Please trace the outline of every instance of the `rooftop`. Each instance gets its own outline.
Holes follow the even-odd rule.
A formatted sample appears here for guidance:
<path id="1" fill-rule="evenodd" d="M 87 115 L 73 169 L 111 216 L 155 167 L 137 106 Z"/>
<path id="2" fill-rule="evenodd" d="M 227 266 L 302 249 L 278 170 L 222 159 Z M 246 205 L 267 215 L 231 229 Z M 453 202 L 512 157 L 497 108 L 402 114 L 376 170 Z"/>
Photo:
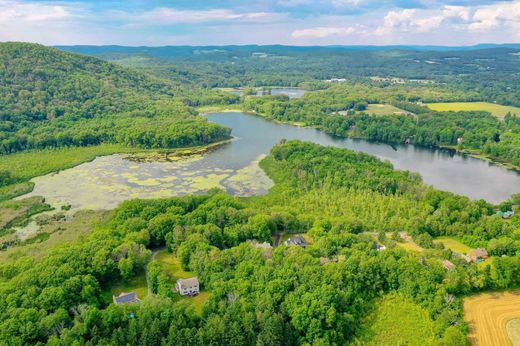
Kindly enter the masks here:
<path id="1" fill-rule="evenodd" d="M 135 292 L 126 293 L 124 292 L 117 296 L 113 296 L 114 301 L 116 304 L 127 303 L 135 302 L 139 301 L 139 300 Z"/>
<path id="2" fill-rule="evenodd" d="M 177 284 L 179 284 L 182 289 L 184 289 L 194 287 L 199 285 L 198 278 L 196 277 L 192 277 L 194 278 L 183 279 L 179 279 L 177 280 Z"/>

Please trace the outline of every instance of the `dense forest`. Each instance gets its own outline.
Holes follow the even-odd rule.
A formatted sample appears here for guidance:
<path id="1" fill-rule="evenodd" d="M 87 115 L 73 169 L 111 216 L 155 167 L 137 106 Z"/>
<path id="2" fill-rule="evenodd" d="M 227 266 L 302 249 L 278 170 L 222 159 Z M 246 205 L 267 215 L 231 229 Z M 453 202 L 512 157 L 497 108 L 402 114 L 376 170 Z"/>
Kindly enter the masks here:
<path id="1" fill-rule="evenodd" d="M 194 116 L 189 106 L 213 102 L 212 98 L 217 97 L 220 103 L 224 98 L 233 103 L 237 98 L 217 92 L 196 93 L 188 100 L 180 94 L 180 84 L 150 76 L 97 59 L 64 52 L 38 45 L 21 43 L 0 43 L 0 146 L 0 155 L 30 149 L 52 148 L 66 146 L 84 146 L 102 143 L 119 143 L 146 148 L 171 147 L 206 144 L 229 137 L 229 131 Z"/>
<path id="2" fill-rule="evenodd" d="M 511 287 L 519 284 L 520 272 L 518 218 L 506 222 L 494 214 L 492 206 L 483 201 L 473 201 L 427 187 L 412 173 L 393 171 L 391 165 L 361 153 L 293 141 L 277 145 L 261 165 L 277 184 L 268 195 L 246 199 L 234 198 L 214 189 L 205 195 L 156 200 L 136 200 L 123 203 L 108 221 L 100 226 L 81 243 L 61 245 L 42 258 L 22 257 L 0 265 L 0 340 L 7 344 L 158 345 L 162 344 L 221 345 L 280 345 L 313 344 L 320 345 L 354 343 L 360 335 L 360 322 L 377 298 L 393 291 L 427 310 L 438 345 L 464 345 L 467 326 L 462 318 L 461 295 L 478 290 Z M 151 248 L 164 245 L 179 258 L 183 268 L 196 273 L 202 285 L 212 295 L 200 314 L 170 291 L 173 283 L 151 256 Z M 153 296 L 137 305 L 108 305 L 104 291 L 115 279 L 126 280 L 143 271 L 147 265 Z M 427 241 L 439 234 L 462 236 L 467 243 L 489 247 L 496 259 L 487 266 L 468 264 L 453 253 Z M 270 249 L 257 248 L 246 240 L 268 241 L 279 232 L 306 233 L 314 242 L 307 247 L 281 246 Z M 373 238 L 371 234 L 407 230 L 428 249 L 421 253 L 408 252 L 395 245 L 397 240 Z M 441 259 L 449 259 L 457 265 L 455 270 L 447 271 L 441 264 Z M 389 245 L 386 251 L 375 250 L 378 240 Z"/>
<path id="3" fill-rule="evenodd" d="M 463 49 L 440 47 L 401 46 L 377 47 L 340 47 L 240 46 L 191 47 L 135 47 L 105 46 L 101 47 L 81 46 L 60 47 L 60 49 L 97 56 L 128 66 L 140 69 L 162 77 L 176 80 L 183 78 L 193 84 L 205 87 L 268 86 L 296 86 L 303 82 L 339 78 L 369 82 L 371 77 L 402 78 L 422 83 L 433 83 L 454 88 L 460 91 L 479 94 L 479 99 L 500 104 L 520 106 L 520 67 L 518 53 L 520 49 L 518 45 L 492 46 L 467 47 Z"/>
<path id="4" fill-rule="evenodd" d="M 405 87 L 398 85 L 381 88 L 357 84 L 336 86 L 321 92 L 305 94 L 301 99 L 290 99 L 284 96 L 247 97 L 243 104 L 244 109 L 275 120 L 300 123 L 304 125 L 318 127 L 331 134 L 347 137 L 355 137 L 390 143 L 411 143 L 423 146 L 442 147 L 455 147 L 462 150 L 473 150 L 487 154 L 500 161 L 511 163 L 516 166 L 520 166 L 520 153 L 518 144 L 520 139 L 520 116 L 508 114 L 503 120 L 498 119 L 487 112 L 436 112 L 416 102 L 434 102 L 467 98 L 472 96 L 464 93 L 458 95 L 446 89 L 418 86 Z M 393 104 L 407 114 L 380 116 L 372 115 L 367 109 L 368 104 Z"/>

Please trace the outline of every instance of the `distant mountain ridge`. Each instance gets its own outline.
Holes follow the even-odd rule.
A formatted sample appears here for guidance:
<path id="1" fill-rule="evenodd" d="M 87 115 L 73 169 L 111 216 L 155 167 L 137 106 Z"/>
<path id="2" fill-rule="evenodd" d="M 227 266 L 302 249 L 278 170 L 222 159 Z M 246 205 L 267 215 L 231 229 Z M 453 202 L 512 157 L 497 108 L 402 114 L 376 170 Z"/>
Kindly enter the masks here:
<path id="1" fill-rule="evenodd" d="M 332 51 L 390 51 L 394 50 L 415 51 L 449 52 L 503 48 L 516 49 L 520 50 L 520 43 L 492 44 L 483 43 L 483 44 L 468 46 L 449 46 L 427 45 L 390 45 L 386 46 L 366 45 L 340 45 L 318 46 L 299 46 L 277 45 L 226 45 L 220 46 L 216 45 L 210 46 L 137 46 L 103 45 L 99 46 L 91 45 L 54 46 L 57 48 L 66 51 L 89 55 L 120 54 L 145 54 L 160 57 L 166 57 L 174 54 L 179 57 L 183 56 L 210 53 L 224 53 L 229 52 L 252 53 L 256 51 L 265 51 L 268 53 L 295 52 Z"/>

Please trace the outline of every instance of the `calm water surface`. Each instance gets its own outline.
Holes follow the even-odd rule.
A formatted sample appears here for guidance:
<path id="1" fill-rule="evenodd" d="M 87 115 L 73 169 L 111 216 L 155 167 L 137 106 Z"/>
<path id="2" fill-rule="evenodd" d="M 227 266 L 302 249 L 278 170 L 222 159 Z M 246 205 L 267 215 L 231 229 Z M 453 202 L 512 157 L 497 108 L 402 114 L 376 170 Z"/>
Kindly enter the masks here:
<path id="1" fill-rule="evenodd" d="M 240 139 L 220 148 L 211 154 L 209 159 L 218 162 L 226 162 L 230 168 L 242 167 L 259 155 L 268 152 L 270 148 L 282 139 L 298 139 L 325 145 L 346 148 L 371 154 L 381 159 L 390 161 L 396 169 L 413 171 L 419 173 L 422 177 L 424 182 L 442 190 L 449 191 L 476 199 L 482 198 L 495 203 L 505 200 L 512 194 L 520 191 L 520 174 L 494 165 L 488 162 L 446 150 L 438 150 L 416 147 L 412 145 L 401 145 L 394 148 L 388 145 L 353 139 L 336 138 L 315 129 L 298 127 L 274 123 L 259 117 L 237 112 L 231 113 L 216 113 L 208 116 L 209 120 L 233 129 L 233 135 Z"/>
<path id="2" fill-rule="evenodd" d="M 258 166 L 258 160 L 282 139 L 298 139 L 325 145 L 346 148 L 371 154 L 392 163 L 395 168 L 420 173 L 425 182 L 439 189 L 450 191 L 476 199 L 482 198 L 495 203 L 505 200 L 512 194 L 520 191 L 520 174 L 492 165 L 487 162 L 444 150 L 431 150 L 410 145 L 393 148 L 388 145 L 359 140 L 336 138 L 314 129 L 274 123 L 259 117 L 238 112 L 208 114 L 209 121 L 230 127 L 236 139 L 201 156 L 175 162 L 137 162 L 128 160 L 122 155 L 104 156 L 76 167 L 33 179 L 35 187 L 31 193 L 20 198 L 36 195 L 45 197 L 47 202 L 59 209 L 63 205 L 71 204 L 72 211 L 80 209 L 112 209 L 124 200 L 136 198 L 160 198 L 204 192 L 213 187 L 221 188 L 234 195 L 247 196 L 266 193 L 273 183 Z"/>

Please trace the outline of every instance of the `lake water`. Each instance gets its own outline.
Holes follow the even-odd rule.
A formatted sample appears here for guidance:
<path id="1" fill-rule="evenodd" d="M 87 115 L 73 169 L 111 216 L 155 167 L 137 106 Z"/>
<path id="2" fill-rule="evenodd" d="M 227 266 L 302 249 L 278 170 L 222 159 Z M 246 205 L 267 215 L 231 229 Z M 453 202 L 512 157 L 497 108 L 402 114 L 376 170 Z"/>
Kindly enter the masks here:
<path id="1" fill-rule="evenodd" d="M 438 188 L 477 199 L 482 198 L 495 203 L 505 200 L 512 194 L 520 191 L 520 174 L 480 160 L 446 150 L 434 150 L 407 145 L 392 147 L 388 145 L 360 140 L 333 137 L 315 129 L 298 127 L 274 123 L 259 117 L 238 112 L 209 114 L 208 120 L 232 128 L 234 140 L 216 148 L 202 156 L 175 162 L 137 162 L 126 159 L 124 155 L 114 155 L 102 157 L 67 170 L 33 179 L 35 187 L 33 192 L 22 197 L 37 195 L 46 197 L 47 202 L 57 207 L 71 203 L 73 209 L 111 209 L 124 200 L 134 198 L 156 198 L 204 192 L 213 187 L 219 187 L 234 195 L 243 196 L 266 193 L 273 184 L 258 166 L 258 160 L 282 139 L 296 139 L 365 152 L 392 163 L 396 169 L 407 170 L 420 173 L 426 183 Z"/>
<path id="2" fill-rule="evenodd" d="M 286 95 L 290 98 L 299 98 L 309 91 L 307 91 L 302 89 L 298 87 L 273 87 L 269 88 L 266 88 L 266 90 L 270 90 L 271 95 Z M 270 93 L 264 93 L 264 88 L 258 88 L 257 91 L 256 96 L 262 96 L 267 95 Z M 231 92 L 237 95 L 242 96 L 244 92 L 240 89 L 235 89 L 231 91 Z"/>

